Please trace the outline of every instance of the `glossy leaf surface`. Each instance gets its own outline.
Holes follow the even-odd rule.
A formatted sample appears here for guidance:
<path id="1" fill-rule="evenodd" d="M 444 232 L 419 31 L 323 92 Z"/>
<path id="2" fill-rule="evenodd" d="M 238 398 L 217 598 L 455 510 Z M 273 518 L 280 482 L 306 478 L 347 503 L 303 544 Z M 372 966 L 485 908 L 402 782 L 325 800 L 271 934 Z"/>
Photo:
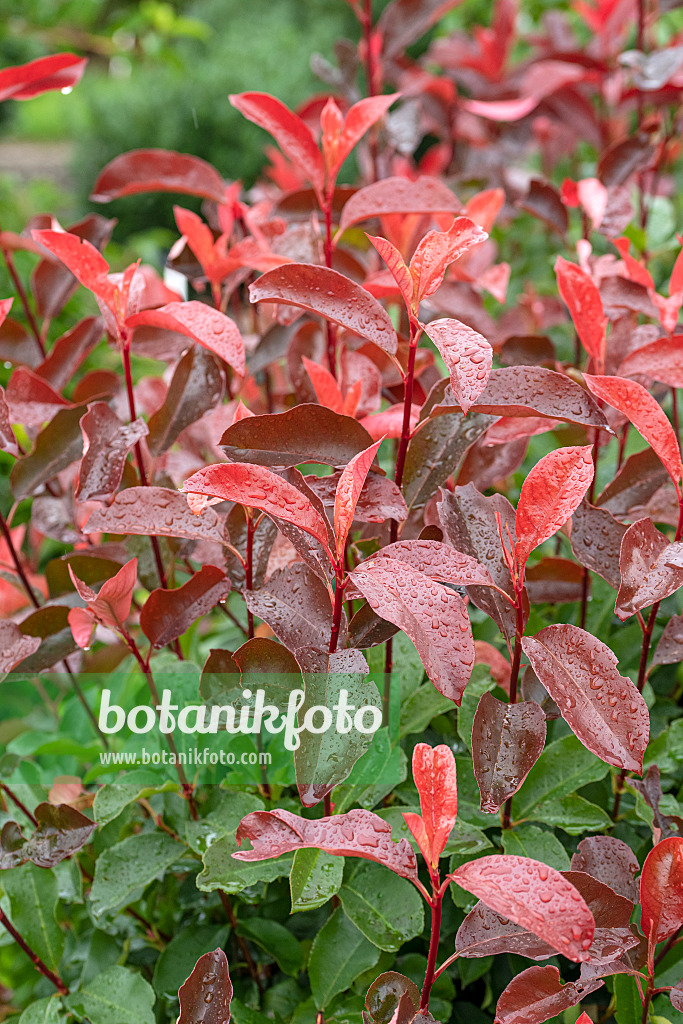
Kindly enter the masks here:
<path id="1" fill-rule="evenodd" d="M 481 795 L 481 809 L 489 813 L 496 813 L 504 802 L 518 790 L 543 750 L 546 734 L 546 721 L 545 714 L 540 705 L 530 701 L 509 705 L 498 700 L 489 692 L 485 692 L 480 699 L 474 718 L 472 740 L 473 767 Z"/>

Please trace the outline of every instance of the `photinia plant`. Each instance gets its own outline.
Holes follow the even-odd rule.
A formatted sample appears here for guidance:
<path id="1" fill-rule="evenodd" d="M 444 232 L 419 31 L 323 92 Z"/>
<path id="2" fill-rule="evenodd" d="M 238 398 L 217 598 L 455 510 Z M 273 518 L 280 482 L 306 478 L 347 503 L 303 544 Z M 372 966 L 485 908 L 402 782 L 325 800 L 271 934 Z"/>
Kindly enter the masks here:
<path id="1" fill-rule="evenodd" d="M 295 110 L 264 90 L 232 95 L 232 106 L 274 140 L 263 177 L 247 189 L 195 155 L 150 147 L 118 155 L 93 184 L 93 203 L 154 191 L 173 193 L 172 248 L 154 267 L 108 246 L 115 222 L 92 212 L 65 228 L 48 213 L 2 231 L 0 446 L 6 479 L 0 498 L 0 738 L 0 978 L 7 1014 L 19 1023 L 166 1024 L 490 1022 L 674 1023 L 683 1011 L 683 732 L 680 728 L 683 690 L 683 478 L 678 391 L 683 384 L 683 260 L 679 234 L 681 44 L 673 10 L 657 16 L 644 3 L 575 3 L 538 17 L 512 0 L 497 0 L 484 26 L 469 3 L 391 0 L 376 19 L 371 2 L 350 2 L 360 39 L 337 46 L 337 65 L 315 58 L 326 89 Z M 0 100 L 87 86 L 84 57 L 62 53 L 0 70 Z M 253 695 L 283 736 L 249 725 Z"/>

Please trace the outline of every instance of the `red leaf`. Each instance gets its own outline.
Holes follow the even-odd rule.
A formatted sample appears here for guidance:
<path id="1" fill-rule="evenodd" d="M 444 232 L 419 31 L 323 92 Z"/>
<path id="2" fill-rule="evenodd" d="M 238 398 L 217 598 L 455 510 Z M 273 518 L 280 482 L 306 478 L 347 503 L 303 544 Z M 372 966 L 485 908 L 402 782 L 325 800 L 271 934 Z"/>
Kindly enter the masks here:
<path id="1" fill-rule="evenodd" d="M 184 482 L 183 491 L 189 495 L 210 496 L 257 508 L 293 524 L 316 538 L 329 555 L 327 528 L 321 515 L 298 489 L 265 467 L 247 463 L 209 465 L 196 473 Z"/>
<path id="2" fill-rule="evenodd" d="M 460 886 L 480 899 L 490 908 L 546 941 L 570 960 L 577 962 L 586 961 L 595 930 L 595 922 L 584 900 L 573 885 L 566 881 L 558 871 L 535 860 L 521 856 L 493 855 L 469 862 L 456 869 L 449 877 Z"/>
<path id="3" fill-rule="evenodd" d="M 344 400 L 336 379 L 329 371 L 322 366 L 303 356 L 302 361 L 313 386 L 317 400 L 322 405 L 340 414 L 344 414 Z"/>
<path id="4" fill-rule="evenodd" d="M 229 974 L 228 960 L 222 949 L 218 948 L 205 954 L 198 959 L 190 975 L 180 988 L 178 995 L 180 1006 L 180 1013 L 176 1024 L 230 1024 L 230 1005 L 233 993 L 233 988 Z"/>
<path id="5" fill-rule="evenodd" d="M 581 841 L 571 861 L 571 870 L 588 873 L 593 877 L 612 888 L 617 893 L 634 902 L 638 900 L 639 889 L 635 879 L 641 870 L 637 859 L 629 847 L 623 841 L 610 836 L 591 836 Z"/>
<path id="6" fill-rule="evenodd" d="M 576 511 L 593 478 L 592 446 L 559 448 L 544 457 L 534 466 L 526 478 L 522 487 L 515 517 L 516 542 L 515 553 L 520 569 L 524 567 L 531 551 L 555 534 Z"/>
<path id="7" fill-rule="evenodd" d="M 387 519 L 396 519 L 399 523 L 407 519 L 407 509 L 402 494 L 393 481 L 372 471 L 366 478 L 360 493 L 353 518 L 360 522 L 383 522 Z M 341 475 L 338 471 L 324 477 L 310 475 L 305 478 L 308 485 L 327 507 L 334 508 L 336 489 Z"/>
<path id="8" fill-rule="evenodd" d="M 32 231 L 32 236 L 44 246 L 66 266 L 77 279 L 110 309 L 119 324 L 125 317 L 126 310 L 121 307 L 119 290 L 109 279 L 110 266 L 102 255 L 88 240 L 74 234 L 49 230 Z"/>
<path id="9" fill-rule="evenodd" d="M 620 568 L 621 580 L 615 606 L 616 615 L 623 621 L 637 612 L 662 600 L 683 586 L 683 567 L 668 563 L 679 555 L 682 549 L 681 543 L 670 544 L 665 536 L 656 529 L 649 518 L 644 518 L 631 525 L 624 534 L 621 545 L 620 558 Z"/>
<path id="10" fill-rule="evenodd" d="M 367 234 L 366 236 L 377 251 L 389 269 L 403 297 L 409 311 L 413 310 L 414 283 L 409 270 L 400 253 L 392 243 L 381 237 Z"/>
<path id="11" fill-rule="evenodd" d="M 278 302 L 296 306 L 314 313 L 371 341 L 390 354 L 395 354 L 397 347 L 396 333 L 387 312 L 365 289 L 338 272 L 321 266 L 297 263 L 282 266 L 268 272 L 260 277 L 249 289 L 251 302 Z"/>
<path id="12" fill-rule="evenodd" d="M 436 583 L 404 562 L 388 558 L 377 558 L 365 562 L 351 573 L 350 577 L 377 614 L 405 631 L 417 648 L 428 676 L 439 692 L 459 705 L 474 664 L 474 645 L 467 610 L 460 596 Z"/>
<path id="13" fill-rule="evenodd" d="M 472 751 L 474 772 L 481 795 L 481 810 L 490 813 L 496 813 L 509 797 L 518 791 L 543 750 L 546 736 L 546 716 L 540 705 L 533 702 L 524 702 L 508 705 L 497 699 L 489 692 L 485 692 L 480 699 L 474 718 L 472 733 Z"/>
<path id="14" fill-rule="evenodd" d="M 349 109 L 340 130 L 336 133 L 327 132 L 323 123 L 324 111 L 321 120 L 323 131 L 322 147 L 327 167 L 329 181 L 334 181 L 343 162 L 370 127 L 383 117 L 398 97 L 399 93 L 388 95 L 371 96 L 360 100 Z M 327 104 L 335 102 L 331 99 Z"/>
<path id="15" fill-rule="evenodd" d="M 630 254 L 630 241 L 625 236 L 614 240 L 614 243 L 626 265 L 629 278 L 649 290 L 654 291 L 654 282 L 648 270 Z"/>
<path id="16" fill-rule="evenodd" d="M 177 589 L 166 590 L 160 588 L 152 591 L 144 606 L 140 615 L 140 626 L 145 635 L 155 647 L 162 647 L 171 643 L 183 634 L 196 621 L 211 610 L 220 601 L 226 599 L 230 591 L 230 582 L 223 571 L 212 565 L 203 565 L 187 582 Z"/>
<path id="17" fill-rule="evenodd" d="M 466 917 L 456 933 L 455 948 L 459 955 L 465 957 L 480 957 L 505 953 L 514 953 L 535 960 L 548 959 L 556 953 L 554 947 L 543 941 L 529 931 L 515 924 L 489 908 L 480 900 Z"/>
<path id="18" fill-rule="evenodd" d="M 657 402 L 641 384 L 623 378 L 610 376 L 594 376 L 584 373 L 584 378 L 591 392 L 597 397 L 623 413 L 654 450 L 669 474 L 678 495 L 682 469 L 679 444 L 670 422 Z"/>
<path id="19" fill-rule="evenodd" d="M 4 68 L 0 72 L 0 102 L 7 99 L 24 100 L 32 98 L 46 91 L 58 90 L 69 90 L 81 80 L 88 59 L 66 52 L 36 59 L 27 63 Z"/>
<path id="20" fill-rule="evenodd" d="M 523 638 L 522 647 L 538 677 L 556 703 L 569 726 L 586 748 L 611 765 L 642 774 L 642 762 L 649 735 L 649 715 L 644 699 L 630 679 L 617 673 L 617 657 L 605 644 L 584 630 L 572 625 L 553 625 L 544 628 L 533 637 Z"/>
<path id="21" fill-rule="evenodd" d="M 4 389 L 0 388 L 0 450 L 7 452 L 18 458 L 19 452 L 15 436 L 12 429 L 10 418 L 9 407 L 6 400 Z"/>
<path id="22" fill-rule="evenodd" d="M 644 863 L 640 881 L 641 929 L 648 938 L 652 951 L 655 944 L 669 938 L 683 923 L 683 839 L 676 837 L 669 837 L 657 844 L 648 855 Z"/>
<path id="23" fill-rule="evenodd" d="M 622 540 L 627 528 L 606 509 L 594 506 L 583 500 L 572 517 L 570 538 L 573 553 L 581 565 L 598 574 L 615 589 L 619 589 L 620 577 L 619 561 Z"/>
<path id="24" fill-rule="evenodd" d="M 673 387 L 683 387 L 683 335 L 675 335 L 671 337 L 663 337 L 630 353 L 623 361 L 619 367 L 619 376 L 630 376 L 638 374 L 642 374 Z"/>
<path id="25" fill-rule="evenodd" d="M 208 541 L 220 544 L 228 540 L 224 516 L 220 516 L 212 509 L 206 509 L 200 517 L 193 515 L 189 509 L 186 496 L 176 490 L 160 487 L 151 486 L 147 487 L 130 487 L 118 492 L 109 508 L 94 510 L 82 530 L 86 533 L 105 532 L 115 534 L 127 534 L 147 536 L 155 535 Z"/>
<path id="26" fill-rule="evenodd" d="M 8 299 L 0 300 L 0 327 L 5 320 L 12 306 L 14 299 L 9 297 Z"/>
<path id="27" fill-rule="evenodd" d="M 79 471 L 78 483 L 75 498 L 80 501 L 108 498 L 117 491 L 121 481 L 128 452 L 143 437 L 147 435 L 147 426 L 141 418 L 125 426 L 106 403 L 98 402 L 88 406 L 88 411 L 80 420 L 84 441 L 84 449 Z"/>
<path id="28" fill-rule="evenodd" d="M 264 586 L 257 590 L 248 590 L 244 592 L 247 608 L 266 623 L 285 646 L 293 651 L 305 646 L 326 650 L 329 646 L 333 621 L 332 606 L 327 587 L 308 566 L 299 562 L 272 573 Z M 342 617 L 340 636 L 344 641 L 346 630 L 346 617 Z"/>
<path id="29" fill-rule="evenodd" d="M 26 367 L 20 365 L 13 372 L 7 385 L 6 399 L 13 422 L 29 427 L 39 427 L 53 418 L 60 409 L 68 408 L 72 405 L 46 381 Z"/>
<path id="30" fill-rule="evenodd" d="M 447 231 L 431 231 L 419 243 L 410 263 L 410 272 L 413 279 L 416 306 L 425 298 L 433 294 L 442 282 L 448 265 L 462 256 L 474 246 L 488 239 L 488 234 L 467 217 L 457 217 Z"/>
<path id="31" fill-rule="evenodd" d="M 187 336 L 224 360 L 241 376 L 245 374 L 244 343 L 236 324 L 223 313 L 199 301 L 170 303 L 160 308 L 141 311 L 127 319 L 127 326 L 132 328 L 142 325 L 165 328 Z"/>
<path id="32" fill-rule="evenodd" d="M 420 797 L 421 817 L 424 826 L 426 839 L 426 857 L 434 869 L 438 868 L 438 863 L 457 818 L 457 782 L 455 758 L 450 748 L 444 744 L 434 747 L 419 742 L 414 748 L 412 762 L 413 778 Z M 408 815 L 403 814 L 409 827 Z"/>
<path id="33" fill-rule="evenodd" d="M 451 388 L 465 416 L 485 389 L 492 367 L 492 348 L 483 336 L 476 331 L 454 319 L 440 319 L 421 326 L 436 346 L 444 361 L 450 376 Z"/>
<path id="34" fill-rule="evenodd" d="M 340 220 L 340 232 L 344 231 L 355 224 L 368 219 L 394 214 L 411 214 L 456 213 L 461 210 L 461 204 L 451 190 L 438 178 L 423 176 L 414 181 L 401 177 L 389 177 L 360 189 L 345 203 Z"/>
<path id="35" fill-rule="evenodd" d="M 539 366 L 520 365 L 493 369 L 486 387 L 473 407 L 477 412 L 488 413 L 499 416 L 519 416 L 540 415 L 573 423 L 608 429 L 605 417 L 589 393 L 567 375 Z"/>
<path id="36" fill-rule="evenodd" d="M 396 439 L 401 437 L 404 411 L 402 404 L 396 404 L 389 409 L 363 417 L 359 422 L 374 441 L 383 437 Z M 410 418 L 410 430 L 414 430 L 419 418 L 420 410 L 418 406 L 412 404 Z"/>
<path id="37" fill-rule="evenodd" d="M 94 202 L 107 202 L 124 196 L 151 191 L 165 191 L 196 195 L 221 203 L 225 195 L 225 187 L 221 177 L 214 167 L 197 157 L 163 149 L 141 149 L 122 154 L 107 164 L 97 179 L 90 199 Z"/>
<path id="38" fill-rule="evenodd" d="M 495 1024 L 538 1024 L 561 1014 L 564 1010 L 574 1006 L 586 995 L 601 987 L 603 982 L 599 980 L 582 984 L 581 982 L 569 982 L 563 985 L 557 968 L 549 965 L 544 967 L 532 966 L 518 975 L 510 982 L 499 998 L 496 1009 Z"/>
<path id="39" fill-rule="evenodd" d="M 276 98 L 266 93 L 248 92 L 230 96 L 230 103 L 249 120 L 265 130 L 275 139 L 285 155 L 293 162 L 310 182 L 318 194 L 322 196 L 325 183 L 325 174 L 323 160 L 312 133 L 304 121 Z"/>
<path id="40" fill-rule="evenodd" d="M 277 809 L 273 811 L 258 811 L 250 813 L 241 822 L 236 833 L 238 845 L 246 838 L 252 841 L 252 849 L 239 851 L 231 855 L 237 860 L 249 862 L 273 858 L 287 852 L 304 848 L 317 848 L 338 856 L 360 857 L 382 864 L 402 877 L 417 880 L 417 861 L 411 844 L 405 837 L 397 843 L 391 839 L 391 826 L 372 812 L 356 808 L 347 813 L 315 820 L 306 820 L 285 810 Z"/>
<path id="41" fill-rule="evenodd" d="M 25 635 L 16 624 L 8 620 L 0 622 L 0 676 L 4 676 L 23 660 L 33 654 L 41 646 L 41 637 Z"/>
<path id="42" fill-rule="evenodd" d="M 597 287 L 590 276 L 580 267 L 567 261 L 559 256 L 554 264 L 560 294 L 568 308 L 574 325 L 585 350 L 593 360 L 598 373 L 602 373 L 604 368 L 607 318 L 605 316 L 601 297 Z"/>
<path id="43" fill-rule="evenodd" d="M 432 579 L 456 586 L 480 585 L 494 587 L 494 583 L 488 570 L 473 557 L 453 549 L 450 545 L 437 541 L 417 539 L 397 542 L 384 546 L 373 558 L 383 557 L 405 562 L 415 569 Z"/>
<path id="44" fill-rule="evenodd" d="M 71 612 L 80 613 L 79 625 L 84 612 L 89 612 L 100 624 L 118 631 L 130 613 L 133 592 L 137 578 L 137 557 L 127 563 L 112 577 L 106 580 L 97 594 L 76 576 L 69 565 L 69 575 L 79 595 L 87 604 L 87 610 L 73 608 L 69 614 L 69 621 L 72 625 Z M 74 631 L 74 637 L 80 646 L 80 642 Z"/>
<path id="45" fill-rule="evenodd" d="M 382 442 L 382 438 L 368 448 L 354 457 L 347 465 L 342 472 L 336 489 L 334 511 L 334 526 L 337 544 L 337 555 L 340 560 L 343 556 L 346 541 L 354 519 L 355 509 L 368 473 Z"/>
<path id="46" fill-rule="evenodd" d="M 515 99 L 492 101 L 465 100 L 460 104 L 468 112 L 487 119 L 508 122 L 514 122 L 527 116 L 539 104 L 539 99 L 532 96 L 528 96 Z"/>
<path id="47" fill-rule="evenodd" d="M 390 59 L 402 53 L 406 47 L 419 38 L 437 21 L 450 10 L 460 4 L 463 0 L 393 0 L 384 9 L 378 23 L 378 27 L 382 35 L 384 57 Z"/>

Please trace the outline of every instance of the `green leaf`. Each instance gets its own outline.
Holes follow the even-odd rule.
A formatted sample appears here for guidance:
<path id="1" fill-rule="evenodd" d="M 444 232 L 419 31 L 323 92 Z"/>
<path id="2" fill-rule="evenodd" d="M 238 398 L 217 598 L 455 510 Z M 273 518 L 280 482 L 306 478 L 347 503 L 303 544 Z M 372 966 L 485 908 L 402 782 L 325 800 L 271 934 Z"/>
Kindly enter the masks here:
<path id="1" fill-rule="evenodd" d="M 602 779 L 609 770 L 609 766 L 586 749 L 574 735 L 567 735 L 547 746 L 527 777 L 520 792 L 513 800 L 513 819 L 528 818 L 539 803 L 546 800 L 561 798 L 589 783 Z"/>
<path id="2" fill-rule="evenodd" d="M 166 833 L 144 833 L 130 836 L 114 846 L 103 851 L 96 862 L 90 898 L 92 914 L 96 920 L 106 913 L 115 911 L 138 899 L 150 883 L 184 855 L 185 849 Z"/>
<path id="3" fill-rule="evenodd" d="M 535 807 L 529 818 L 533 820 L 541 821 L 546 824 L 559 827 L 570 835 L 580 836 L 585 832 L 596 832 L 608 829 L 611 825 L 611 820 L 603 809 L 576 794 L 569 794 L 562 798 L 543 801 Z"/>
<path id="4" fill-rule="evenodd" d="M 347 864 L 344 883 L 338 893 L 345 913 L 358 929 L 373 943 L 381 949 L 392 952 L 397 951 L 406 942 L 420 933 L 424 926 L 424 915 L 422 899 L 411 883 L 393 873 L 389 873 L 380 865 L 365 861 L 355 861 Z"/>
<path id="5" fill-rule="evenodd" d="M 181 982 L 189 976 L 200 956 L 218 947 L 224 947 L 229 931 L 228 925 L 220 926 L 194 923 L 176 934 L 165 948 L 156 962 L 153 981 L 154 989 L 158 994 L 175 998 Z"/>
<path id="6" fill-rule="evenodd" d="M 187 821 L 185 828 L 185 838 L 192 850 L 202 856 L 217 839 L 227 836 L 235 837 L 236 830 L 243 817 L 252 812 L 264 809 L 263 801 L 254 794 L 236 791 L 222 794 L 221 803 L 204 818 L 198 821 Z"/>
<path id="7" fill-rule="evenodd" d="M 296 977 L 303 965 L 303 948 L 293 934 L 284 926 L 276 921 L 262 918 L 251 918 L 239 922 L 239 934 L 249 939 L 261 948 L 276 961 L 283 972 Z"/>
<path id="8" fill-rule="evenodd" d="M 155 1024 L 153 1009 L 155 998 L 153 989 L 141 976 L 122 966 L 115 966 L 101 974 L 90 982 L 81 990 L 68 998 L 68 1006 L 81 1021 L 87 1017 L 91 1024 Z"/>
<path id="9" fill-rule="evenodd" d="M 171 780 L 161 781 L 158 776 L 142 769 L 135 771 L 128 772 L 125 777 L 126 781 L 113 783 L 102 786 L 97 792 L 93 806 L 93 815 L 98 824 L 105 824 L 116 818 L 127 805 L 141 798 L 147 798 L 159 792 L 173 791 L 180 789 L 178 783 Z"/>
<path id="10" fill-rule="evenodd" d="M 317 849 L 302 849 L 295 852 L 290 875 L 291 909 L 292 913 L 318 908 L 323 905 L 338 891 L 342 881 L 344 866 L 344 858 L 332 855 Z"/>
<path id="11" fill-rule="evenodd" d="M 270 882 L 289 875 L 293 861 L 293 854 L 286 854 L 275 859 L 253 862 L 244 862 L 232 859 L 232 854 L 238 850 L 236 841 L 231 835 L 213 843 L 207 850 L 203 857 L 204 870 L 197 876 L 196 885 L 201 891 L 208 892 L 220 889 L 229 894 L 235 894 L 259 882 Z"/>
<path id="12" fill-rule="evenodd" d="M 376 963 L 380 954 L 379 949 L 360 932 L 344 913 L 341 908 L 337 908 L 316 936 L 311 949 L 308 965 L 309 978 L 316 1006 L 322 1010 L 335 995 L 348 989 L 356 977 Z"/>
<path id="13" fill-rule="evenodd" d="M 64 1013 L 61 998 L 57 996 L 53 996 L 37 1000 L 25 1009 L 18 1019 L 17 1024 L 59 1024 L 60 1020 L 64 1019 Z"/>
<path id="14" fill-rule="evenodd" d="M 400 734 L 401 738 L 407 735 L 423 732 L 434 718 L 446 711 L 453 709 L 453 702 L 438 692 L 430 683 L 416 689 L 402 705 L 400 719 Z"/>
<path id="15" fill-rule="evenodd" d="M 57 971 L 64 948 L 64 936 L 55 919 L 55 911 L 58 900 L 58 883 L 53 870 L 39 868 L 32 864 L 26 864 L 19 867 L 4 871 L 0 880 L 3 889 L 10 901 L 12 922 L 30 947 L 50 969 Z"/>
<path id="16" fill-rule="evenodd" d="M 368 750 L 356 763 L 346 781 L 335 789 L 333 799 L 335 806 L 335 813 L 342 813 L 353 804 L 366 809 L 371 809 L 383 800 L 407 775 L 407 761 L 404 753 L 398 745 L 392 747 L 387 730 L 384 726 L 374 734 L 372 744 Z"/>
<path id="17" fill-rule="evenodd" d="M 570 858 L 564 847 L 553 833 L 530 825 L 522 825 L 513 829 L 505 829 L 502 834 L 502 843 L 505 854 L 522 856 L 534 859 L 558 870 L 570 870 Z"/>
<path id="18" fill-rule="evenodd" d="M 616 1004 L 615 1019 L 618 1024 L 641 1024 L 643 1008 L 635 977 L 628 975 L 616 975 L 614 981 L 614 994 L 616 998 Z"/>

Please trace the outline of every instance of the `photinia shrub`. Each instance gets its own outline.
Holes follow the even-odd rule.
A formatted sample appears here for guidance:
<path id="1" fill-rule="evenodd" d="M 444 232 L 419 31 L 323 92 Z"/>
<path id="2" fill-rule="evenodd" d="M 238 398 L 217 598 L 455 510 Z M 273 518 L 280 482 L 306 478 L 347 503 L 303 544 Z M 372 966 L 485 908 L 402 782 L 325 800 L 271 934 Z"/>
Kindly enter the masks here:
<path id="1" fill-rule="evenodd" d="M 457 0 L 391 0 L 376 18 L 368 1 L 348 0 L 359 22 L 359 42 L 340 41 L 336 65 L 318 60 L 326 90 L 296 110 L 260 90 L 229 97 L 232 105 L 260 130 L 271 163 L 250 189 L 194 156 L 151 148 L 120 154 L 92 185 L 97 204 L 157 190 L 176 194 L 175 241 L 163 265 L 113 264 L 104 254 L 115 223 L 94 212 L 66 229 L 47 213 L 0 237 L 9 293 L 0 302 L 1 563 L 0 956 L 3 1014 L 25 1024 L 85 1021 L 91 1024 L 312 1024 L 656 1022 L 683 1020 L 683 713 L 683 486 L 678 389 L 683 386 L 683 257 L 676 229 L 683 52 L 673 4 L 658 18 L 644 1 L 575 3 L 534 20 L 512 0 L 496 0 L 489 24 L 453 31 L 472 16 Z M 2 101 L 78 85 L 85 59 L 59 54 L 0 71 Z"/>

